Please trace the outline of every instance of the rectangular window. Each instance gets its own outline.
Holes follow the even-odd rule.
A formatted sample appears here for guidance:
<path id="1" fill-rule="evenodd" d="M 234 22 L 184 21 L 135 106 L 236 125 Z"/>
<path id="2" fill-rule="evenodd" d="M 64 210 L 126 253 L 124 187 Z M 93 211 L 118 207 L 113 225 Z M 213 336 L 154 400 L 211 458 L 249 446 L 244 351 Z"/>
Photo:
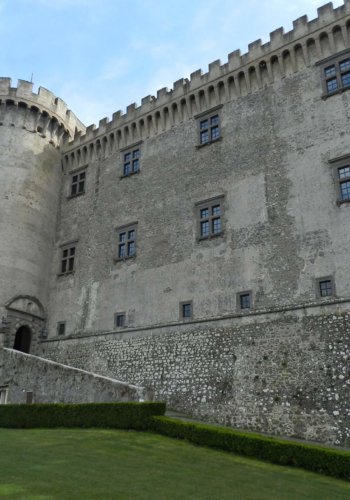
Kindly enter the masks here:
<path id="1" fill-rule="evenodd" d="M 65 335 L 66 327 L 66 323 L 64 322 L 58 322 L 57 325 L 57 335 L 61 336 Z"/>
<path id="2" fill-rule="evenodd" d="M 70 196 L 74 197 L 85 193 L 86 171 L 86 169 L 71 174 L 71 183 Z"/>
<path id="3" fill-rule="evenodd" d="M 181 302 L 180 305 L 180 319 L 184 320 L 193 318 L 193 302 L 191 301 L 187 301 L 185 302 Z"/>
<path id="4" fill-rule="evenodd" d="M 324 62 L 317 63 L 321 68 L 321 74 L 324 96 L 328 96 L 343 90 L 350 88 L 350 62 L 349 51 L 344 51 L 333 58 L 329 58 Z"/>
<path id="5" fill-rule="evenodd" d="M 330 160 L 330 163 L 333 164 L 334 172 L 334 176 L 335 182 L 337 189 L 337 204 L 348 203 L 350 202 L 350 156 L 346 156 Z"/>
<path id="6" fill-rule="evenodd" d="M 63 274 L 67 274 L 73 272 L 75 268 L 76 248 L 76 243 L 62 247 L 61 252 L 61 260 L 60 273 Z"/>
<path id="7" fill-rule="evenodd" d="M 219 114 L 215 114 L 209 117 L 199 121 L 200 135 L 200 144 L 202 145 L 216 140 L 220 137 L 219 120 Z"/>
<path id="8" fill-rule="evenodd" d="M 116 313 L 114 319 L 115 317 L 115 326 L 119 328 L 122 327 L 126 326 L 126 316 L 124 312 L 120 313 Z"/>
<path id="9" fill-rule="evenodd" d="M 135 148 L 123 153 L 123 176 L 129 176 L 138 173 L 140 170 L 140 148 Z"/>
<path id="10" fill-rule="evenodd" d="M 223 197 L 221 197 L 212 199 L 198 203 L 197 206 L 198 232 L 198 239 L 205 239 L 217 236 L 222 234 L 223 228 L 222 222 L 223 208 Z"/>
<path id="11" fill-rule="evenodd" d="M 4 386 L 6 387 L 0 387 L 0 404 L 2 405 L 7 404 L 8 390 L 8 386 Z"/>
<path id="12" fill-rule="evenodd" d="M 118 228 L 117 231 L 117 242 L 118 247 L 117 252 L 117 260 L 121 260 L 133 257 L 136 255 L 136 223 Z"/>
<path id="13" fill-rule="evenodd" d="M 237 293 L 237 300 L 236 298 L 237 305 L 237 309 L 240 310 L 248 310 L 252 308 L 252 292 L 250 291 L 246 291 L 242 292 Z"/>
<path id="14" fill-rule="evenodd" d="M 318 298 L 329 297 L 335 296 L 335 289 L 334 280 L 333 276 L 329 276 L 325 277 L 319 278 L 316 281 L 316 294 Z"/>

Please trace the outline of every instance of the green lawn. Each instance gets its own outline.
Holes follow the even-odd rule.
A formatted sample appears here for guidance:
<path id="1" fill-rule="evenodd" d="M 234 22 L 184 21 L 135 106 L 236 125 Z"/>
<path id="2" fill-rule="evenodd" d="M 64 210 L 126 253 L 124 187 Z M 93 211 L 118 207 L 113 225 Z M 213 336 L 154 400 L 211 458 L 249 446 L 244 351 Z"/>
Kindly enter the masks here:
<path id="1" fill-rule="evenodd" d="M 42 500 L 57 499 L 150 499 L 154 500 L 191 499 L 250 499 L 254 500 L 265 499 L 318 499 L 328 499 L 333 500 L 350 498 L 350 483 L 297 469 L 278 466 L 236 456 L 223 452 L 194 446 L 188 443 L 156 435 L 131 431 L 63 429 L 27 430 L 0 429 L 0 497 L 8 499 Z"/>

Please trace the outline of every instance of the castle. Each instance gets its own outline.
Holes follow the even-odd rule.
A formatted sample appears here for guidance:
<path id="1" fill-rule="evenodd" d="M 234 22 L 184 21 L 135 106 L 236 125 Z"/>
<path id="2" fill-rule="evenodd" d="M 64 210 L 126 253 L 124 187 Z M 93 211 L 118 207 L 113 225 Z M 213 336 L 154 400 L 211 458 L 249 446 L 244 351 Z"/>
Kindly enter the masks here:
<path id="1" fill-rule="evenodd" d="M 164 88 L 134 105 L 86 129 L 62 101 L 43 88 L 34 95 L 31 83 L 20 81 L 15 89 L 8 78 L 0 78 L 0 319 L 0 331 L 5 347 L 147 388 L 170 406 L 201 419 L 238 427 L 348 446 L 350 442 L 350 310 L 350 141 L 350 0 L 345 0 L 344 6 L 334 9 L 331 2 L 318 9 L 318 17 L 310 22 L 305 15 L 295 21 L 291 32 L 276 29 L 264 45 L 260 39 L 250 44 L 248 53 L 232 52 L 224 64 L 215 60 L 204 75 L 201 70 L 175 82 L 172 90 Z M 0 388 L 5 385 L 6 374 L 0 372 Z"/>

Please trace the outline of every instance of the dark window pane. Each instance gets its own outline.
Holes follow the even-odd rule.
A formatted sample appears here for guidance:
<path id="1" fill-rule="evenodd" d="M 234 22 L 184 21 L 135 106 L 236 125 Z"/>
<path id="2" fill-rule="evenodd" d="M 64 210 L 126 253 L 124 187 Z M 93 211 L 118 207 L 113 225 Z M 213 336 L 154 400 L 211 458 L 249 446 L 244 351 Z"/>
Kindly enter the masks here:
<path id="1" fill-rule="evenodd" d="M 200 129 L 203 130 L 208 128 L 208 120 L 204 120 L 200 122 Z"/>
<path id="2" fill-rule="evenodd" d="M 119 241 L 122 242 L 126 241 L 126 233 L 124 232 L 125 233 L 120 233 L 119 237 Z"/>
<path id="3" fill-rule="evenodd" d="M 350 200 L 350 181 L 340 182 L 341 198 L 343 200 Z"/>
<path id="4" fill-rule="evenodd" d="M 201 222 L 201 236 L 205 237 L 209 235 L 209 222 L 207 221 L 203 222 Z"/>
<path id="5" fill-rule="evenodd" d="M 192 304 L 190 303 L 186 303 L 188 304 L 183 304 L 182 307 L 183 318 L 190 318 L 192 315 Z"/>
<path id="6" fill-rule="evenodd" d="M 70 257 L 72 258 L 69 258 L 68 262 L 69 262 L 68 266 L 68 270 L 71 271 L 74 269 L 74 257 Z"/>
<path id="7" fill-rule="evenodd" d="M 208 208 L 204 208 L 206 209 L 201 209 L 200 213 L 200 217 L 203 219 L 204 218 L 208 218 L 209 216 L 209 212 Z"/>
<path id="8" fill-rule="evenodd" d="M 133 160 L 133 170 L 134 172 L 138 172 L 139 168 L 139 160 L 137 159 L 135 160 Z"/>
<path id="9" fill-rule="evenodd" d="M 131 157 L 131 153 L 128 153 L 124 155 L 124 161 L 126 162 L 130 161 Z"/>
<path id="10" fill-rule="evenodd" d="M 218 115 L 214 115 L 216 116 L 211 117 L 211 123 L 212 127 L 214 125 L 218 125 L 219 121 L 219 119 Z"/>
<path id="11" fill-rule="evenodd" d="M 320 297 L 331 296 L 333 293 L 331 280 L 327 280 L 323 281 L 321 281 L 319 282 L 320 292 Z"/>
<path id="12" fill-rule="evenodd" d="M 63 258 L 66 258 L 68 255 L 68 249 L 64 249 L 66 250 L 63 250 Z"/>
<path id="13" fill-rule="evenodd" d="M 80 181 L 82 182 L 79 182 L 79 193 L 82 193 L 84 190 L 84 181 Z"/>
<path id="14" fill-rule="evenodd" d="M 345 178 L 350 176 L 350 166 L 346 166 L 338 169 L 338 174 L 340 179 Z"/>
<path id="15" fill-rule="evenodd" d="M 131 170 L 131 166 L 130 163 L 125 163 L 124 166 L 124 175 L 130 175 Z"/>
<path id="16" fill-rule="evenodd" d="M 207 143 L 209 140 L 209 136 L 208 131 L 203 131 L 205 132 L 201 132 L 200 136 L 200 140 L 201 144 Z"/>
<path id="17" fill-rule="evenodd" d="M 220 134 L 219 132 L 219 128 L 220 127 L 216 126 L 211 129 L 211 136 L 212 140 L 214 140 L 218 138 L 219 138 Z"/>
<path id="18" fill-rule="evenodd" d="M 133 152 L 133 158 L 139 158 L 139 150 L 138 149 L 134 151 Z"/>
<path id="19" fill-rule="evenodd" d="M 330 66 L 324 69 L 325 78 L 326 77 L 330 77 L 335 75 L 335 66 L 333 65 L 331 66 Z"/>
<path id="20" fill-rule="evenodd" d="M 131 240 L 135 239 L 135 230 L 130 230 L 128 233 L 128 239 Z"/>
<path id="21" fill-rule="evenodd" d="M 213 234 L 217 234 L 221 232 L 221 219 L 219 218 L 217 218 L 212 220 L 212 230 Z"/>
<path id="22" fill-rule="evenodd" d="M 343 86 L 346 87 L 350 85 L 350 72 L 346 72 L 348 73 L 345 73 L 341 75 L 342 83 Z"/>
<path id="23" fill-rule="evenodd" d="M 58 326 L 58 335 L 64 335 L 65 333 L 65 323 L 59 323 Z"/>
<path id="24" fill-rule="evenodd" d="M 116 325 L 117 327 L 121 327 L 125 325 L 125 315 L 123 314 L 120 314 L 116 315 Z"/>
<path id="25" fill-rule="evenodd" d="M 339 65 L 341 71 L 343 71 L 349 69 L 350 69 L 350 59 L 346 59 L 346 60 L 341 61 Z"/>
<path id="26" fill-rule="evenodd" d="M 80 175 L 80 179 L 82 179 L 80 180 L 85 179 L 85 172 L 81 172 Z"/>
<path id="27" fill-rule="evenodd" d="M 78 179 L 78 177 L 79 176 L 75 175 L 72 177 L 72 183 L 77 183 Z"/>
<path id="28" fill-rule="evenodd" d="M 133 242 L 129 242 L 128 245 L 128 256 L 133 256 L 135 253 L 135 243 Z"/>
<path id="29" fill-rule="evenodd" d="M 125 257 L 125 244 L 120 244 L 122 245 L 119 245 L 118 257 L 121 258 Z"/>
<path id="30" fill-rule="evenodd" d="M 63 273 L 65 273 L 67 268 L 67 260 L 62 260 L 61 271 Z"/>
<path id="31" fill-rule="evenodd" d="M 77 192 L 77 184 L 72 184 L 71 189 L 71 195 L 75 195 Z"/>
<path id="32" fill-rule="evenodd" d="M 251 306 L 250 294 L 243 294 L 241 295 L 240 296 L 240 305 L 241 309 L 249 309 Z"/>
<path id="33" fill-rule="evenodd" d="M 338 89 L 338 86 L 337 79 L 335 78 L 332 79 L 327 81 L 327 89 L 328 93 L 332 92 Z"/>
<path id="34" fill-rule="evenodd" d="M 221 209 L 220 205 L 216 205 L 212 207 L 212 215 L 220 215 L 221 211 Z"/>
<path id="35" fill-rule="evenodd" d="M 76 255 L 75 254 L 75 247 L 71 247 L 70 250 L 70 256 Z"/>

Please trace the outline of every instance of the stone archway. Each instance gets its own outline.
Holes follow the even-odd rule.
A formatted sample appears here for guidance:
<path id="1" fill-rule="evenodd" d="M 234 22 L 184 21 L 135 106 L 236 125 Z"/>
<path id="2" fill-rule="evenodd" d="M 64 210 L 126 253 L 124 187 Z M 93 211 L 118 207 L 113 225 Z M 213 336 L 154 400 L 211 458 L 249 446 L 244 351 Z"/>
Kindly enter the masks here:
<path id="1" fill-rule="evenodd" d="M 32 334 L 31 330 L 28 326 L 24 325 L 19 328 L 18 329 L 15 336 L 15 339 L 13 347 L 14 350 L 20 351 L 24 353 L 29 353 L 30 349 Z"/>

